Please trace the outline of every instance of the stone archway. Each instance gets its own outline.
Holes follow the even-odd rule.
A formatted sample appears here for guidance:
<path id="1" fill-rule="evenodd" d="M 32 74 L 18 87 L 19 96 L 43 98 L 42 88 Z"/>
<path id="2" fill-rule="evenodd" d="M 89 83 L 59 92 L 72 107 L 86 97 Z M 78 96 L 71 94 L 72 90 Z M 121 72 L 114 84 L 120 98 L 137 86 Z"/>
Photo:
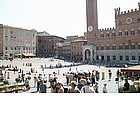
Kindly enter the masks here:
<path id="1" fill-rule="evenodd" d="M 109 55 L 107 55 L 107 62 L 110 62 L 111 60 L 111 59 Z"/>
<path id="2" fill-rule="evenodd" d="M 95 61 L 97 56 L 96 47 L 95 45 L 91 45 L 87 44 L 88 45 L 84 45 L 83 48 L 83 60 L 84 64 L 85 62 L 88 63 Z"/>

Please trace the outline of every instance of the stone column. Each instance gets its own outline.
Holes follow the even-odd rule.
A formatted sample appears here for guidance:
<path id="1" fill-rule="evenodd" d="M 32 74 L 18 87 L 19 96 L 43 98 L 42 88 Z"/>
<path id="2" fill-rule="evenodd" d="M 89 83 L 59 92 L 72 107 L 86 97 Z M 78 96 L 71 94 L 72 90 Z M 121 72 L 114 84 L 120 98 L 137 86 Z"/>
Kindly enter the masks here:
<path id="1" fill-rule="evenodd" d="M 83 46 L 83 62 L 85 62 L 85 48 Z"/>

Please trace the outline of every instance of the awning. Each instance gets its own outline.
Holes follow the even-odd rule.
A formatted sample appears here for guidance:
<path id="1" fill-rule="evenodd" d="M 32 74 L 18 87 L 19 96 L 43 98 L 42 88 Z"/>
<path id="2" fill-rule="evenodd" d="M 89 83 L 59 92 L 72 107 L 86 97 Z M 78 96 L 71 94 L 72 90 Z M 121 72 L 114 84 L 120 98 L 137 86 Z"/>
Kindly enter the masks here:
<path id="1" fill-rule="evenodd" d="M 32 53 L 23 53 L 22 55 L 26 57 L 34 57 L 37 56 Z"/>
<path id="2" fill-rule="evenodd" d="M 15 56 L 22 56 L 22 54 L 15 54 Z"/>
<path id="3" fill-rule="evenodd" d="M 140 72 L 140 65 L 136 66 L 134 66 L 126 68 L 121 69 L 121 72 Z"/>

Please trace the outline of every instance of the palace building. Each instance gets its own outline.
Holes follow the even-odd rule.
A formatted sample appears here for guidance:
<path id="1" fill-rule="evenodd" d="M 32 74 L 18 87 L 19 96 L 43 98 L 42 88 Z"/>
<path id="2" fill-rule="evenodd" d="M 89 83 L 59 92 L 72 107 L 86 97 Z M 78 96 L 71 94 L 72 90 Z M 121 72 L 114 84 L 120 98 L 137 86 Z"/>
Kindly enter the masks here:
<path id="1" fill-rule="evenodd" d="M 121 13 L 121 8 L 116 8 L 115 11 L 115 28 L 98 29 L 98 15 L 97 0 L 86 0 L 87 23 L 87 31 L 86 35 L 87 39 L 87 45 L 83 46 L 83 61 L 94 62 L 92 61 L 115 62 L 127 62 L 130 60 L 136 60 L 140 61 L 140 3 L 138 3 L 138 9 L 130 10 L 122 12 Z"/>
<path id="2" fill-rule="evenodd" d="M 25 55 L 32 56 L 36 56 L 36 39 L 37 31 L 35 30 L 30 30 L 14 27 L 8 26 L 1 24 L 0 25 L 0 57 L 11 56 L 9 57 L 21 56 L 22 54 Z"/>

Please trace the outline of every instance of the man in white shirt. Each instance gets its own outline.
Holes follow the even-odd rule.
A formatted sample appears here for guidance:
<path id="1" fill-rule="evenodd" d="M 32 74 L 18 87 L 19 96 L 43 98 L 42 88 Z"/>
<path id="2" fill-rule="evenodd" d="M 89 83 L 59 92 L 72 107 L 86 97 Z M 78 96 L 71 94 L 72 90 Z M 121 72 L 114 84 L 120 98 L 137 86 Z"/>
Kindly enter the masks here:
<path id="1" fill-rule="evenodd" d="M 95 92 L 94 88 L 90 86 L 91 84 L 91 83 L 88 79 L 85 84 L 86 85 L 82 87 L 81 92 L 84 93 L 95 93 Z"/>

